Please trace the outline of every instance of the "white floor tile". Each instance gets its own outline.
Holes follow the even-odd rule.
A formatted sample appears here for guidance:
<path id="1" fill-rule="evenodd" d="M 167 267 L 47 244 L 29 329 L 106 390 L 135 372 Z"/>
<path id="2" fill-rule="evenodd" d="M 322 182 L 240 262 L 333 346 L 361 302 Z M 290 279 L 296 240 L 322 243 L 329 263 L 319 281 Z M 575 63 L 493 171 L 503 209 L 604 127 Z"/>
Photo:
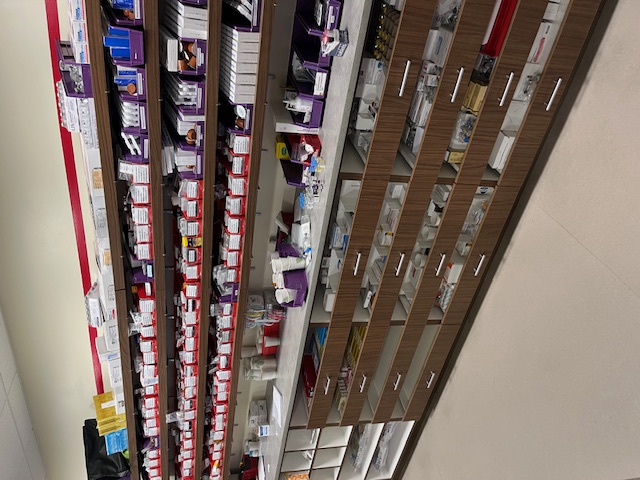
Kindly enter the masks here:
<path id="1" fill-rule="evenodd" d="M 640 181 L 640 164 L 635 153 L 637 145 L 637 131 L 630 126 L 637 124 L 637 112 L 640 108 L 640 98 L 636 74 L 640 69 L 640 55 L 628 55 L 624 53 L 627 45 L 640 44 L 640 31 L 635 24 L 640 11 L 640 3 L 627 1 L 618 3 L 612 22 L 615 26 L 608 29 L 605 39 L 599 49 L 576 102 L 571 108 L 569 116 L 531 198 L 590 250 L 628 286 L 640 297 L 640 257 L 637 253 L 637 240 L 640 236 L 640 200 L 638 196 Z"/>
<path id="2" fill-rule="evenodd" d="M 634 452 L 640 441 L 640 401 L 640 377 L 632 373 L 640 370 L 640 326 L 637 322 L 640 300 L 590 253 L 539 208 L 531 205 L 525 213 L 511 245 L 486 297 L 443 393 L 414 454 L 412 471 L 425 473 L 424 477 L 406 476 L 407 480 L 420 478 L 473 479 L 517 478 L 521 480 L 556 479 L 630 478 L 640 470 L 640 460 Z M 426 450 L 437 463 L 424 463 Z"/>
<path id="3" fill-rule="evenodd" d="M 5 407 L 0 417 L 0 478 L 13 479 L 18 478 L 22 464 L 25 460 L 25 456 L 19 438 L 10 409 Z"/>

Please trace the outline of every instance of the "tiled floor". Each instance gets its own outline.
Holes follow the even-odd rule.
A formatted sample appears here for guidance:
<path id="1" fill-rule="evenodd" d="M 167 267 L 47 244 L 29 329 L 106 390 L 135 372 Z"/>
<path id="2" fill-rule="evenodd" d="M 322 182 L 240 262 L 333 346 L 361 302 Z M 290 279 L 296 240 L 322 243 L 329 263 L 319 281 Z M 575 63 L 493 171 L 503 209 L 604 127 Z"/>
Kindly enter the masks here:
<path id="1" fill-rule="evenodd" d="M 568 118 L 549 157 L 529 200 L 439 401 L 428 422 L 404 479 L 438 480 L 487 479 L 627 479 L 640 476 L 640 356 L 640 258 L 636 245 L 640 234 L 640 163 L 637 158 L 637 115 L 640 105 L 640 50 L 629 46 L 640 44 L 640 31 L 635 24 L 640 15 L 640 1 L 621 0 L 614 10 L 612 1 L 606 9 L 614 12 Z"/>

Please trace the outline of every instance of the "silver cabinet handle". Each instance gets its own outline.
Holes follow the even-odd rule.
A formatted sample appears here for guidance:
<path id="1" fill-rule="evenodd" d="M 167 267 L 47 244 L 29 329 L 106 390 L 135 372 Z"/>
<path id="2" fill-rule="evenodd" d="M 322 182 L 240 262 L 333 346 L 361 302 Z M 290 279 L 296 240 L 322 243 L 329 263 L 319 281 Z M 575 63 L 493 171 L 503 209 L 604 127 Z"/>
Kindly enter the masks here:
<path id="1" fill-rule="evenodd" d="M 434 381 L 436 374 L 434 371 L 431 371 L 431 374 L 429 379 L 427 382 L 426 387 L 428 390 L 431 386 L 433 381 Z"/>
<path id="2" fill-rule="evenodd" d="M 359 387 L 359 392 L 362 393 L 363 393 L 367 380 L 367 376 L 363 374 L 363 378 L 361 383 Z"/>
<path id="3" fill-rule="evenodd" d="M 446 256 L 447 255 L 443 253 L 439 255 L 441 255 L 441 258 L 438 266 L 435 270 L 435 276 L 439 276 L 441 272 L 443 266 L 445 262 Z"/>
<path id="4" fill-rule="evenodd" d="M 499 105 L 501 108 L 504 104 L 506 100 L 509 89 L 514 77 L 514 72 L 511 72 L 507 77 L 507 82 L 502 96 L 499 100 Z"/>
<path id="5" fill-rule="evenodd" d="M 331 379 L 328 375 L 326 378 L 326 381 L 324 389 L 324 394 L 325 396 L 329 394 L 328 393 L 330 387 L 331 381 Z"/>
<path id="6" fill-rule="evenodd" d="M 553 91 L 550 97 L 548 102 L 545 102 L 545 107 L 546 105 L 545 111 L 549 111 L 550 110 L 558 91 L 560 87 L 562 82 L 562 78 L 560 76 L 555 82 L 555 86 Z"/>
<path id="7" fill-rule="evenodd" d="M 361 254 L 360 251 L 357 255 L 357 259 L 354 267 L 354 271 L 353 275 L 356 276 L 357 274 L 358 269 L 361 258 Z"/>
<path id="8" fill-rule="evenodd" d="M 368 291 L 368 292 L 363 303 L 363 307 L 366 309 L 369 308 L 371 301 L 371 300 L 373 296 L 373 292 L 372 291 Z"/>
<path id="9" fill-rule="evenodd" d="M 402 377 L 401 373 L 397 372 L 397 376 L 393 386 L 394 391 L 396 391 L 398 389 L 400 382 L 400 381 Z"/>
<path id="10" fill-rule="evenodd" d="M 404 260 L 405 258 L 405 253 L 401 253 L 399 262 L 396 269 L 395 276 L 398 277 Z"/>
<path id="11" fill-rule="evenodd" d="M 411 60 L 406 60 L 405 68 L 403 77 L 399 91 L 398 96 L 401 97 L 403 96 L 406 85 L 406 83 L 411 64 Z"/>
<path id="12" fill-rule="evenodd" d="M 452 103 L 455 101 L 460 85 L 464 72 L 464 67 L 459 67 L 461 68 L 457 70 L 458 74 L 458 75 L 455 86 L 453 91 L 450 95 L 451 98 L 450 101 Z"/>
<path id="13" fill-rule="evenodd" d="M 477 265 L 473 270 L 474 272 L 474 276 L 478 276 L 478 274 L 479 274 L 486 257 L 486 255 L 484 254 L 480 254 L 480 259 Z"/>

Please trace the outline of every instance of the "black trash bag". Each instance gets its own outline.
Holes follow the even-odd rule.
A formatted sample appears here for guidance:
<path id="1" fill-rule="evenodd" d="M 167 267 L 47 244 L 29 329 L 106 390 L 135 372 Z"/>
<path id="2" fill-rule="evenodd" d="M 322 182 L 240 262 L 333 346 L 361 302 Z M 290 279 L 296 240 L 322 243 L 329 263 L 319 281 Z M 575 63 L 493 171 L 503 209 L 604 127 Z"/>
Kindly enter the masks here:
<path id="1" fill-rule="evenodd" d="M 106 446 L 104 438 L 99 435 L 97 428 L 97 422 L 95 418 L 86 420 L 83 428 L 83 432 L 85 451 L 85 458 L 88 480 L 112 480 L 129 478 L 129 464 L 126 458 L 120 453 L 109 455 L 106 452 Z"/>

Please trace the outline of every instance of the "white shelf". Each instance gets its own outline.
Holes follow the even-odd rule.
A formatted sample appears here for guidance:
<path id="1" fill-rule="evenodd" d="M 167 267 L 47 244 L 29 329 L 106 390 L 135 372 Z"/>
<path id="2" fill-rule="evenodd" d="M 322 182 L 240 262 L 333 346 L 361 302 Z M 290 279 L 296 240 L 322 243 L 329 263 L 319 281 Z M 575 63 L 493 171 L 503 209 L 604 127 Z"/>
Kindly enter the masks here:
<path id="1" fill-rule="evenodd" d="M 312 468 L 315 470 L 318 469 L 334 468 L 338 467 L 342 464 L 346 450 L 346 447 L 340 447 L 338 448 L 329 448 L 316 450 Z"/>
<path id="2" fill-rule="evenodd" d="M 322 154 L 326 163 L 324 172 L 325 192 L 311 211 L 306 212 L 310 217 L 313 231 L 312 240 L 313 260 L 307 269 L 309 288 L 309 297 L 303 307 L 288 309 L 286 321 L 281 328 L 281 344 L 278 350 L 278 376 L 270 385 L 276 386 L 282 396 L 282 429 L 275 428 L 274 434 L 266 442 L 264 461 L 269 467 L 266 473 L 267 480 L 276 480 L 280 471 L 284 471 L 280 466 L 284 450 L 286 434 L 292 418 L 291 425 L 305 426 L 308 415 L 302 398 L 294 405 L 295 393 L 298 388 L 301 361 L 312 309 L 314 304 L 319 271 L 333 200 L 333 193 L 337 183 L 343 147 L 365 39 L 372 0 L 364 0 L 356 2 L 344 2 L 340 28 L 349 31 L 349 46 L 344 56 L 333 59 L 324 112 L 324 122 L 319 134 L 323 147 Z M 274 29 L 279 32 L 272 43 L 272 64 L 278 56 L 286 64 L 290 56 L 281 54 L 285 49 L 274 40 L 280 37 L 288 52 L 296 1 L 292 0 L 280 0 L 279 9 L 284 15 L 275 15 Z M 287 71 L 279 69 L 275 72 L 276 78 L 268 82 L 276 87 L 282 85 Z M 279 96 L 275 93 L 269 97 L 271 104 L 276 104 Z M 282 111 L 274 113 L 274 117 L 282 118 Z M 273 149 L 273 145 L 264 144 L 262 148 Z M 291 14 L 290 20 L 282 19 Z M 268 396 L 273 389 L 267 388 Z M 338 414 L 336 425 L 341 418 Z"/>
<path id="3" fill-rule="evenodd" d="M 369 436 L 368 443 L 365 450 L 362 462 L 359 468 L 354 468 L 348 448 L 347 450 L 340 474 L 339 480 L 364 480 L 376 447 L 381 433 L 384 426 L 381 422 L 380 424 L 371 424 L 366 427 L 369 428 Z"/>
<path id="4" fill-rule="evenodd" d="M 393 363 L 394 357 L 404 329 L 404 327 L 398 326 L 391 326 L 388 332 L 380 355 L 375 373 L 371 381 L 371 385 L 368 392 L 367 397 L 372 408 L 377 406 L 384 389 L 387 378 Z"/>
<path id="5" fill-rule="evenodd" d="M 304 427 L 306 428 L 308 416 L 307 408 L 305 404 L 306 399 L 302 385 L 302 381 L 300 381 L 296 395 L 293 408 L 290 419 L 289 426 L 297 428 Z"/>
<path id="6" fill-rule="evenodd" d="M 337 467 L 333 468 L 327 468 L 316 470 L 312 470 L 310 476 L 310 480 L 337 480 L 339 473 L 340 469 Z"/>
<path id="7" fill-rule="evenodd" d="M 326 427 L 322 429 L 318 445 L 319 449 L 339 447 L 343 447 L 347 445 L 352 430 L 352 426 L 347 426 L 343 427 Z"/>
<path id="8" fill-rule="evenodd" d="M 345 173 L 362 176 L 367 159 L 367 154 L 362 147 L 356 146 L 350 137 L 345 143 L 345 149 L 343 155 L 343 163 L 341 169 L 341 173 Z M 404 179 L 408 182 L 412 174 L 412 167 L 402 155 L 398 153 L 392 169 L 391 176 L 396 177 L 396 180 Z"/>
<path id="9" fill-rule="evenodd" d="M 304 471 L 309 470 L 311 466 L 312 460 L 306 457 L 304 452 L 285 452 L 284 455 L 281 468 L 282 472 L 287 472 Z M 311 455 L 314 453 L 310 450 Z"/>
<path id="10" fill-rule="evenodd" d="M 290 113 L 284 106 L 285 105 L 281 102 L 276 101 L 268 103 L 267 110 L 273 121 L 273 127 L 277 133 L 306 134 L 312 134 L 316 135 L 320 133 L 320 128 L 309 128 L 298 125 L 294 123 Z"/>
<path id="11" fill-rule="evenodd" d="M 439 330 L 439 325 L 427 325 L 424 329 L 415 353 L 402 386 L 399 397 L 405 410 L 408 405 L 408 402 L 413 392 L 420 377 L 428 356 L 429 352 Z"/>
<path id="12" fill-rule="evenodd" d="M 289 430 L 285 447 L 285 452 L 302 451 L 311 449 L 315 449 L 318 442 L 320 432 L 319 429 L 308 430 L 296 429 L 294 430 Z"/>
<path id="13" fill-rule="evenodd" d="M 321 326 L 325 326 L 329 324 L 331 319 L 331 312 L 326 312 L 323 306 L 323 299 L 325 290 L 320 283 L 317 287 L 312 309 L 310 323 L 313 325 Z"/>
<path id="14" fill-rule="evenodd" d="M 370 404 L 368 400 L 366 402 L 365 400 L 363 407 L 360 417 L 360 423 L 371 423 L 373 420 L 373 411 Z"/>
<path id="15" fill-rule="evenodd" d="M 399 422 L 394 433 L 388 444 L 388 456 L 384 467 L 379 470 L 372 465 L 369 470 L 365 480 L 387 480 L 392 478 L 412 429 L 415 422 Z"/>
<path id="16" fill-rule="evenodd" d="M 408 316 L 407 311 L 403 305 L 399 297 L 394 308 L 391 319 L 393 321 L 406 321 Z"/>

